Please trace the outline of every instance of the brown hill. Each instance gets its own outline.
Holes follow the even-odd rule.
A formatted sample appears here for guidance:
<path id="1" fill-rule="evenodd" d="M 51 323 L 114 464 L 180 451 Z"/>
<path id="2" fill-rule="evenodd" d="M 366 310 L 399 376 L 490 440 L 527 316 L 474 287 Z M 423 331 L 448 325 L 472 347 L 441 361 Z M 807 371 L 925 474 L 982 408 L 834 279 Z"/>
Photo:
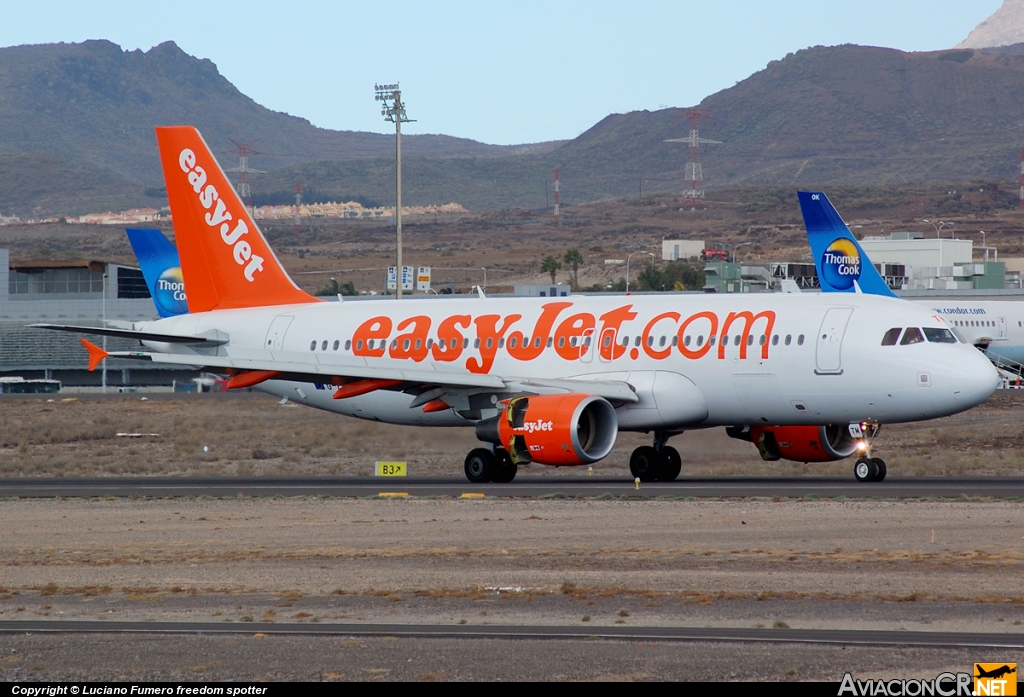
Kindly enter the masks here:
<path id="1" fill-rule="evenodd" d="M 161 185 L 153 126 L 186 123 L 197 125 L 214 150 L 225 153 L 232 148 L 229 138 L 240 140 L 260 139 L 257 148 L 264 153 L 252 166 L 274 169 L 312 160 L 381 157 L 393 152 L 393 136 L 316 128 L 306 120 L 264 108 L 238 91 L 211 62 L 189 56 L 170 41 L 146 51 L 124 51 L 109 41 L 87 41 L 80 44 L 28 45 L 0 48 L 0 154 L 48 153 L 80 166 L 106 170 L 149 185 Z M 496 157 L 546 146 L 493 146 L 466 139 L 437 135 L 412 135 L 402 142 L 408 154 L 435 157 Z"/>
<path id="2" fill-rule="evenodd" d="M 1014 178 L 1024 137 L 1024 51 L 1020 45 L 987 51 L 958 50 L 924 53 L 848 45 L 810 48 L 785 57 L 734 86 L 708 97 L 701 103 L 715 118 L 701 124 L 700 136 L 724 142 L 704 147 L 703 162 L 707 188 L 770 184 L 798 187 L 940 181 L 947 182 Z M 411 157 L 404 183 L 414 204 L 455 200 L 478 210 L 511 206 L 540 207 L 545 203 L 544 181 L 549 181 L 555 166 L 561 167 L 563 200 L 574 202 L 637 195 L 642 178 L 644 192 L 673 192 L 683 190 L 687 146 L 664 141 L 686 135 L 690 125 L 673 109 L 610 115 L 577 138 L 554 151 L 515 158 L 417 161 Z M 321 162 L 272 173 L 264 182 L 272 190 L 300 178 L 322 191 L 355 192 L 383 201 L 393 195 L 392 165 L 385 159 L 373 162 Z"/>

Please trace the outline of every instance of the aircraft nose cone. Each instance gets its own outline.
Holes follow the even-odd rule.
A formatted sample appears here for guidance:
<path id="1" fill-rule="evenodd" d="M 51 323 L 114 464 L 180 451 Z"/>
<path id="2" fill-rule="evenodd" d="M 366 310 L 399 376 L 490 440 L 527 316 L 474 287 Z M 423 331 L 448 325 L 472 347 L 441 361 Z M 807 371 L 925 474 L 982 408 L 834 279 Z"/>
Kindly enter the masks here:
<path id="1" fill-rule="evenodd" d="M 999 386 L 1001 379 L 998 372 L 989 360 L 982 354 L 976 350 L 970 350 L 965 356 L 951 364 L 950 368 L 953 379 L 954 397 L 966 406 L 972 406 L 980 404 L 989 398 Z"/>

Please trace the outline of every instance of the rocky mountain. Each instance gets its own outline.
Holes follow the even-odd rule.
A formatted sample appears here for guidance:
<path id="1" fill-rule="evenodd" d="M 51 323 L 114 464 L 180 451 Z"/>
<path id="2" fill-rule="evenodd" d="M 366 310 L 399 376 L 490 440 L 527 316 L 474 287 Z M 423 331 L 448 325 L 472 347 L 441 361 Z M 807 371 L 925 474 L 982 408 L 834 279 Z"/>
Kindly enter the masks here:
<path id="1" fill-rule="evenodd" d="M 702 156 L 705 184 L 709 190 L 740 185 L 774 185 L 817 187 L 839 184 L 873 184 L 1015 178 L 1024 136 L 1024 45 L 987 51 L 965 49 L 913 54 L 891 49 L 847 45 L 809 48 L 773 62 L 744 81 L 706 98 L 701 104 L 714 118 L 700 123 L 700 135 L 723 143 L 704 147 Z M 556 166 L 561 168 L 563 201 L 575 202 L 639 194 L 642 182 L 644 192 L 683 190 L 687 145 L 664 141 L 687 136 L 690 124 L 674 109 L 610 115 L 575 139 L 550 152 L 518 158 L 407 161 L 403 186 L 409 204 L 454 200 L 474 208 L 517 206 L 542 207 L 546 200 L 544 184 Z M 392 192 L 388 161 L 317 162 L 265 175 L 263 185 L 275 190 L 300 177 L 323 191 L 359 191 L 372 198 L 386 201 Z"/>
<path id="2" fill-rule="evenodd" d="M 153 126 L 186 123 L 197 125 L 213 149 L 227 154 L 232 148 L 230 138 L 245 142 L 259 138 L 257 148 L 263 153 L 253 165 L 262 169 L 275 169 L 313 160 L 382 157 L 394 151 L 394 136 L 317 128 L 304 119 L 266 109 L 238 91 L 210 61 L 191 57 L 170 41 L 146 51 L 125 51 L 109 41 L 96 40 L 77 44 L 26 45 L 0 49 L 0 154 L 45 153 L 81 167 L 103 170 L 151 186 L 160 186 L 161 178 Z M 403 138 L 403 150 L 412 156 L 441 157 L 497 157 L 551 146 L 496 146 L 444 135 L 414 135 Z"/>
<path id="3" fill-rule="evenodd" d="M 983 48 L 1003 46 L 1024 42 L 1024 0 L 1004 0 L 1002 6 L 988 18 L 979 24 L 957 48 Z"/>
<path id="4" fill-rule="evenodd" d="M 252 178 L 254 194 L 285 196 L 297 180 L 322 195 L 390 202 L 394 194 L 393 136 L 320 130 L 302 119 L 267 110 L 238 92 L 209 62 L 193 59 L 168 42 L 147 52 L 124 52 L 111 43 L 96 41 L 87 44 L 0 49 L 0 214 L 28 209 L 61 212 L 96 210 L 127 182 L 139 197 L 145 185 L 160 186 L 153 124 L 196 123 L 224 163 L 231 163 L 229 138 L 258 139 L 262 154 L 253 165 L 271 172 Z M 1024 46 L 911 53 L 891 49 L 846 45 L 810 48 L 789 55 L 700 103 L 714 118 L 700 123 L 700 135 L 721 142 L 702 151 L 706 189 L 765 184 L 798 187 L 1016 178 L 1024 135 Z M 555 166 L 561 168 L 563 202 L 571 203 L 684 189 L 686 145 L 664 141 L 688 135 L 689 125 L 675 109 L 610 115 L 571 142 L 544 145 L 527 152 L 444 136 L 412 136 L 405 140 L 404 200 L 411 206 L 455 201 L 476 210 L 512 207 L 541 208 L 551 202 L 549 186 Z M 50 173 L 72 192 L 62 199 L 46 189 Z M 28 162 L 38 167 L 13 186 L 4 182 Z"/>

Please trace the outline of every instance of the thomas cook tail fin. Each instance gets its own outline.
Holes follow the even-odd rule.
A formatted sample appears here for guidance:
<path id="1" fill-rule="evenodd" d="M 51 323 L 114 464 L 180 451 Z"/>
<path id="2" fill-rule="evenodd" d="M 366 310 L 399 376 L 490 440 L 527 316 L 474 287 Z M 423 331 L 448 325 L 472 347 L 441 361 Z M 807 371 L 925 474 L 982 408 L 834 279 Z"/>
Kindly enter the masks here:
<path id="1" fill-rule="evenodd" d="M 201 312 L 210 310 L 306 303 L 318 301 L 297 287 L 288 275 L 246 209 L 198 131 L 192 126 L 156 127 L 156 132 L 175 231 L 183 278 L 188 289 L 187 300 L 189 312 Z"/>
<path id="2" fill-rule="evenodd" d="M 159 315 L 163 318 L 189 313 L 179 257 L 177 250 L 161 231 L 154 229 L 127 229 L 126 231 Z"/>
<path id="3" fill-rule="evenodd" d="M 799 191 L 798 196 L 822 292 L 859 292 L 892 297 L 896 296 L 879 274 L 825 194 L 821 192 L 809 192 Z"/>

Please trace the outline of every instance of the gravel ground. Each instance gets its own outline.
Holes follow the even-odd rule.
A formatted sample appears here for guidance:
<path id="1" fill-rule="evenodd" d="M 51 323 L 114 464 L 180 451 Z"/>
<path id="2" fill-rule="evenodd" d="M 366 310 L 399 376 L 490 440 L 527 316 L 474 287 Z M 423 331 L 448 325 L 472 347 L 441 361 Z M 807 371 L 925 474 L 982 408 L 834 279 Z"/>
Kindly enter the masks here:
<path id="1" fill-rule="evenodd" d="M 5 500 L 0 508 L 0 619 L 196 620 L 239 623 L 260 622 L 613 625 L 881 629 L 1024 633 L 1024 595 L 1020 583 L 1024 550 L 1020 503 L 997 501 L 706 501 L 257 499 Z M 945 669 L 966 670 L 974 660 L 1013 660 L 1017 657 L 930 650 L 675 643 L 641 646 L 628 642 L 277 637 L 255 638 L 250 634 L 232 637 L 0 636 L 0 680 L 43 679 L 493 679 L 840 679 L 847 669 L 859 676 L 932 676 Z"/>

